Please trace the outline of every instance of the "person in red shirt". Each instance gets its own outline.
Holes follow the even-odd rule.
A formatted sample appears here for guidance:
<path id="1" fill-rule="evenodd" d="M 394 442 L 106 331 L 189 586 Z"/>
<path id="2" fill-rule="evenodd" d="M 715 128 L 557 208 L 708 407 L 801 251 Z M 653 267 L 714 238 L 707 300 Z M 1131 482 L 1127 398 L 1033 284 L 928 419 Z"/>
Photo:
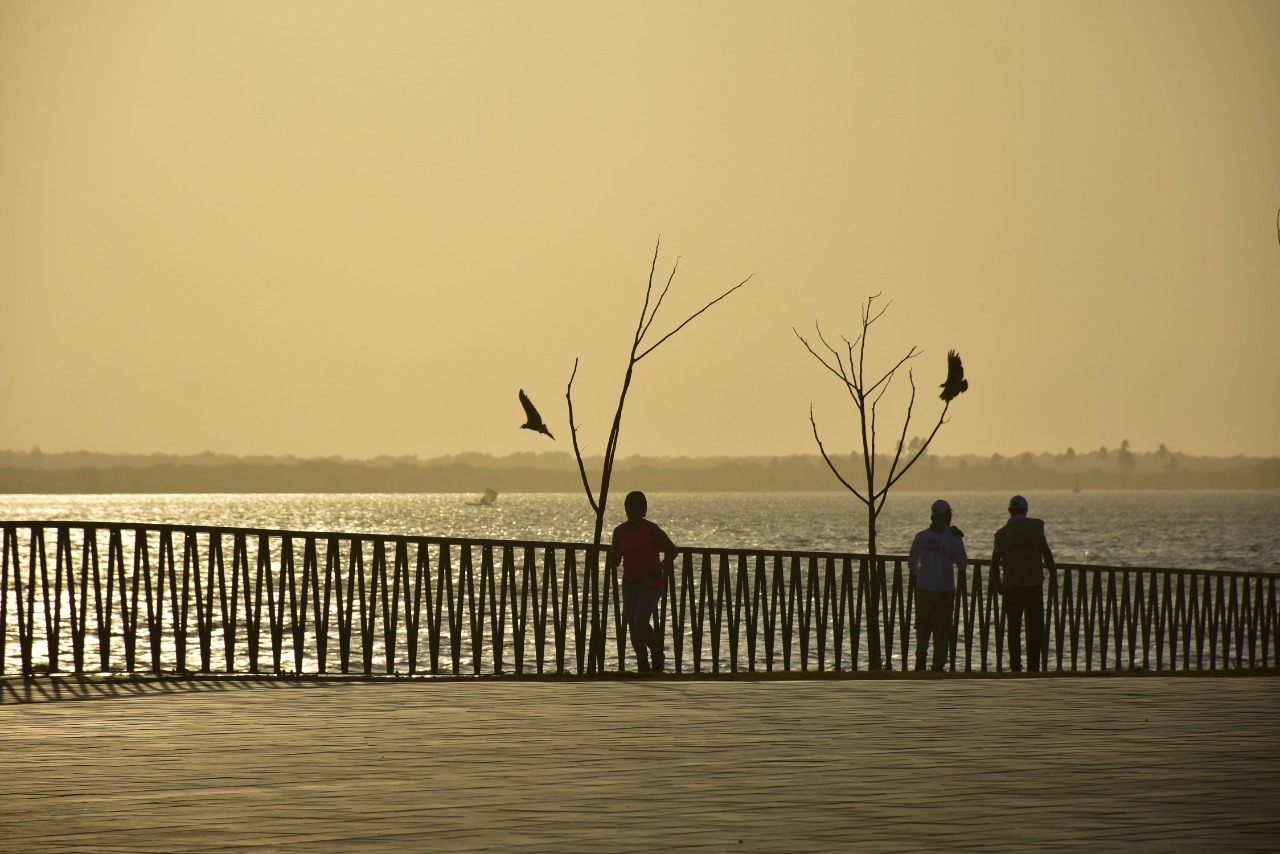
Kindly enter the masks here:
<path id="1" fill-rule="evenodd" d="M 650 621 L 658 606 L 666 586 L 666 571 L 673 571 L 677 549 L 668 536 L 659 526 L 645 518 L 647 511 L 647 499 L 643 492 L 634 491 L 627 494 L 624 503 L 627 520 L 615 528 L 606 561 L 610 569 L 622 563 L 623 609 L 639 672 L 663 671 L 665 658 L 662 641 Z"/>

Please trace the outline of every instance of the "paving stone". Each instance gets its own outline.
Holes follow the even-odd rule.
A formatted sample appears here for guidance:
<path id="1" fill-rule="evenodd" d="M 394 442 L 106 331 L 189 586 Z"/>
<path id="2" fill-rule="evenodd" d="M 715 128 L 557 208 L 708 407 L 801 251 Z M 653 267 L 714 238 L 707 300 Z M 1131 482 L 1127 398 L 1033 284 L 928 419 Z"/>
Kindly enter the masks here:
<path id="1" fill-rule="evenodd" d="M 1277 850 L 1280 843 L 1280 677 L 1134 677 L 749 680 L 287 680 L 0 680 L 1 852 L 434 851 L 650 851 L 1043 850 L 1074 848 Z"/>

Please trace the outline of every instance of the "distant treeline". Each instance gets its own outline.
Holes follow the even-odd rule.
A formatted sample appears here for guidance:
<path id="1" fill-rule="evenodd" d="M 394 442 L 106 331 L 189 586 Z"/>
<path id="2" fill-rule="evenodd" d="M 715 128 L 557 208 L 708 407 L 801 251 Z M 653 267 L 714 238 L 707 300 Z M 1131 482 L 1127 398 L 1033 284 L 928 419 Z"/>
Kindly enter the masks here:
<path id="1" fill-rule="evenodd" d="M 0 493 L 479 493 L 490 487 L 500 492 L 579 492 L 583 486 L 574 457 L 565 452 L 527 453 L 499 457 L 483 454 L 466 454 L 422 460 L 416 457 L 379 457 L 371 459 L 272 457 L 238 457 L 208 452 L 196 455 L 117 455 L 82 452 L 47 454 L 35 450 L 27 452 L 0 451 Z M 1162 449 L 1140 455 L 1123 446 L 1119 451 L 1003 456 L 924 456 L 896 487 L 911 490 L 943 490 L 1280 489 L 1280 458 L 1199 458 Z M 614 489 L 680 492 L 725 492 L 840 491 L 844 489 L 819 455 L 779 457 L 631 457 L 618 460 L 613 479 Z M 862 465 L 859 457 L 846 455 L 834 460 L 845 478 L 861 489 Z M 593 486 L 598 483 L 600 458 L 586 459 Z M 888 471 L 889 459 L 878 462 L 880 472 Z"/>

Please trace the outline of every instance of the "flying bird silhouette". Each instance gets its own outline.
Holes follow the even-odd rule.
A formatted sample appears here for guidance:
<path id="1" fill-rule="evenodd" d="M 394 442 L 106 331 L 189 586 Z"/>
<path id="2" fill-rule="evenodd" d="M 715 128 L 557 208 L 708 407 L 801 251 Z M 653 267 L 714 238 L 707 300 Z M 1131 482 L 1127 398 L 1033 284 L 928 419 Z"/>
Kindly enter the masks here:
<path id="1" fill-rule="evenodd" d="M 939 386 L 943 389 L 939 397 L 945 402 L 949 402 L 968 389 L 968 383 L 964 376 L 964 371 L 960 355 L 955 350 L 948 351 L 947 360 L 948 370 L 945 382 Z"/>
<path id="2" fill-rule="evenodd" d="M 525 411 L 526 417 L 526 423 L 521 425 L 522 429 L 529 429 L 546 435 L 554 440 L 554 437 L 546 426 L 536 408 L 522 389 L 519 392 L 519 399 Z"/>

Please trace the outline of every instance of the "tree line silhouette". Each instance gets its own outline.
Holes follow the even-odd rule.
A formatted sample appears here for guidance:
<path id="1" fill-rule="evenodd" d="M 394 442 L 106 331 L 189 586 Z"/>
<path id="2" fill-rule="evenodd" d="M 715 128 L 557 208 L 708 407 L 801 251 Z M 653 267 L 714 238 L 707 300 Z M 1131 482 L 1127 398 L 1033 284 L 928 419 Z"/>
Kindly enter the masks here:
<path id="1" fill-rule="evenodd" d="M 500 492 L 574 492 L 583 488 L 574 456 L 565 452 L 522 453 L 502 456 L 475 453 L 424 459 L 408 456 L 363 459 L 238 456 L 206 452 L 194 455 L 119 455 L 89 452 L 47 454 L 34 451 L 0 451 L 0 493 L 239 493 L 394 492 L 479 493 L 489 486 Z M 1125 442 L 1117 448 L 1080 452 L 939 456 L 926 454 L 898 483 L 900 489 L 931 491 L 983 490 L 1226 489 L 1280 489 L 1280 458 L 1191 456 L 1162 449 L 1139 454 Z M 612 479 L 622 485 L 637 484 L 651 492 L 736 492 L 843 491 L 820 454 L 770 457 L 619 457 Z M 832 456 L 850 465 L 861 465 L 859 455 Z"/>

